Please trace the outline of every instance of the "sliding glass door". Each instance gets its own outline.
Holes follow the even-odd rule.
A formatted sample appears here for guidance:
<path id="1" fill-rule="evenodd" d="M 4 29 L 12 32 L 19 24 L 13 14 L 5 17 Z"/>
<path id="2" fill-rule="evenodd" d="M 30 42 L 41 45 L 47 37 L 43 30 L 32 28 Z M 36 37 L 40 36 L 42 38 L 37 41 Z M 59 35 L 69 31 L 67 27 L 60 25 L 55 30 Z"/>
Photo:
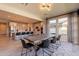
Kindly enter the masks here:
<path id="1" fill-rule="evenodd" d="M 49 34 L 56 35 L 56 20 L 55 19 L 51 19 L 49 22 Z"/>
<path id="2" fill-rule="evenodd" d="M 59 30 L 58 28 L 59 32 L 59 35 L 61 35 L 61 41 L 66 41 L 64 42 L 68 41 L 67 34 L 68 33 L 67 30 L 68 22 L 68 18 L 66 17 L 61 17 L 63 18 L 58 18 Z"/>
<path id="3" fill-rule="evenodd" d="M 50 19 L 48 25 L 49 25 L 48 30 L 49 28 L 49 34 L 50 34 L 57 35 L 55 36 L 61 35 L 61 41 L 68 41 L 67 36 L 67 30 L 68 26 L 67 28 L 68 24 L 68 17 L 57 17 L 59 18 Z"/>

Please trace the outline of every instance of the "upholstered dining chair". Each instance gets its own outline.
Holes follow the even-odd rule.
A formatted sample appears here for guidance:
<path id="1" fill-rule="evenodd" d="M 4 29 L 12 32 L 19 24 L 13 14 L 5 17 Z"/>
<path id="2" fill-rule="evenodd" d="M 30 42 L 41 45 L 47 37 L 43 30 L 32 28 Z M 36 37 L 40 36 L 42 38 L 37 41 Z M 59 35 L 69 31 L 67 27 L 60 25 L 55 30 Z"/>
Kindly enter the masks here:
<path id="1" fill-rule="evenodd" d="M 42 49 L 43 55 L 44 57 L 44 53 L 48 54 L 50 57 L 52 52 L 53 54 L 53 51 L 50 51 L 49 47 L 49 43 L 50 43 L 48 39 L 45 40 L 43 40 L 41 44 L 38 45 L 38 49 L 37 49 L 38 51 L 41 47 Z M 50 53 L 51 54 L 48 53 L 49 51 Z M 48 52 L 47 53 L 47 51 L 48 51 Z"/>
<path id="2" fill-rule="evenodd" d="M 62 35 L 58 35 L 57 40 L 57 42 L 56 42 L 59 47 L 61 44 L 61 40 L 60 42 L 61 36 Z"/>
<path id="3" fill-rule="evenodd" d="M 53 50 L 55 52 L 57 50 L 58 46 L 56 44 L 57 39 L 56 36 L 54 36 L 50 38 L 50 46 Z"/>
<path id="4" fill-rule="evenodd" d="M 22 38 L 21 33 L 22 32 L 18 32 L 15 34 L 15 38 L 16 40 L 20 40 Z"/>
<path id="5" fill-rule="evenodd" d="M 51 44 L 52 42 L 52 47 L 56 49 L 55 50 L 59 47 L 61 43 L 60 42 L 61 35 L 57 35 L 59 36 L 57 38 L 56 36 L 52 37 Z"/>
<path id="6" fill-rule="evenodd" d="M 28 52 L 27 51 L 28 49 L 30 53 L 31 49 L 35 46 L 34 45 L 30 43 L 26 43 L 24 39 L 23 41 L 21 38 L 22 47 L 21 56 L 25 54 L 27 55 Z M 24 53 L 23 54 L 23 49 L 26 49 L 26 52 Z"/>

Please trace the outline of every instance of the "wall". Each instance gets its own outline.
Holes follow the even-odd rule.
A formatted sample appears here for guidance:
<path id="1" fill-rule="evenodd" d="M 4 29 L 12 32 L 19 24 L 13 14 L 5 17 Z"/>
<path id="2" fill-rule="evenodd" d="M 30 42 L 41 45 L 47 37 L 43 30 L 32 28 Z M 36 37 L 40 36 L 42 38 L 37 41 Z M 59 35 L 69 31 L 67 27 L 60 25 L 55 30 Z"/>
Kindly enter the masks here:
<path id="1" fill-rule="evenodd" d="M 44 22 L 38 22 L 33 24 L 33 28 L 34 34 L 45 34 L 46 32 L 46 21 L 42 21 Z"/>

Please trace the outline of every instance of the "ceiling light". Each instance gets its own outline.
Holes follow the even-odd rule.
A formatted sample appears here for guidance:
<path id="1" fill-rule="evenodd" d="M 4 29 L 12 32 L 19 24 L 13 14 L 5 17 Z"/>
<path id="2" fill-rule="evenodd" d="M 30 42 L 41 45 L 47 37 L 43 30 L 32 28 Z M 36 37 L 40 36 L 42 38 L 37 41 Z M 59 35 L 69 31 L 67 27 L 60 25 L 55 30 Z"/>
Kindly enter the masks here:
<path id="1" fill-rule="evenodd" d="M 28 3 L 24 3 L 25 6 L 29 4 Z"/>
<path id="2" fill-rule="evenodd" d="M 22 5 L 27 6 L 29 4 L 27 3 L 21 3 Z"/>
<path id="3" fill-rule="evenodd" d="M 50 11 L 51 9 L 51 4 L 49 3 L 42 3 L 44 4 L 40 4 L 40 9 L 42 10 L 46 10 Z"/>

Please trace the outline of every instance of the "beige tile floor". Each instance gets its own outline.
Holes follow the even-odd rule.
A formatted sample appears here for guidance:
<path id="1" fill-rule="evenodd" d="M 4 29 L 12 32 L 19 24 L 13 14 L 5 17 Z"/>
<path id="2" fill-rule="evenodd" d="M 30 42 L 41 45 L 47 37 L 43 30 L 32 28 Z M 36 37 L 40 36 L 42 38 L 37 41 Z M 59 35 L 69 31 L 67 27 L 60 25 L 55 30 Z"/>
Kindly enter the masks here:
<path id="1" fill-rule="evenodd" d="M 10 39 L 6 36 L 0 36 L 0 56 L 20 56 L 22 45 L 21 47 L 21 42 L 20 41 L 12 40 L 8 40 Z M 62 42 L 60 47 L 56 50 L 55 51 L 52 55 L 53 56 L 79 56 L 79 46 L 77 45 L 72 44 L 67 42 Z M 39 56 L 42 56 L 42 50 L 39 50 L 38 53 Z M 34 55 L 34 51 L 31 52 L 27 54 L 30 55 L 32 55 L 30 56 Z M 51 50 L 53 49 L 51 48 L 50 46 Z M 45 55 L 47 56 L 46 53 Z"/>

